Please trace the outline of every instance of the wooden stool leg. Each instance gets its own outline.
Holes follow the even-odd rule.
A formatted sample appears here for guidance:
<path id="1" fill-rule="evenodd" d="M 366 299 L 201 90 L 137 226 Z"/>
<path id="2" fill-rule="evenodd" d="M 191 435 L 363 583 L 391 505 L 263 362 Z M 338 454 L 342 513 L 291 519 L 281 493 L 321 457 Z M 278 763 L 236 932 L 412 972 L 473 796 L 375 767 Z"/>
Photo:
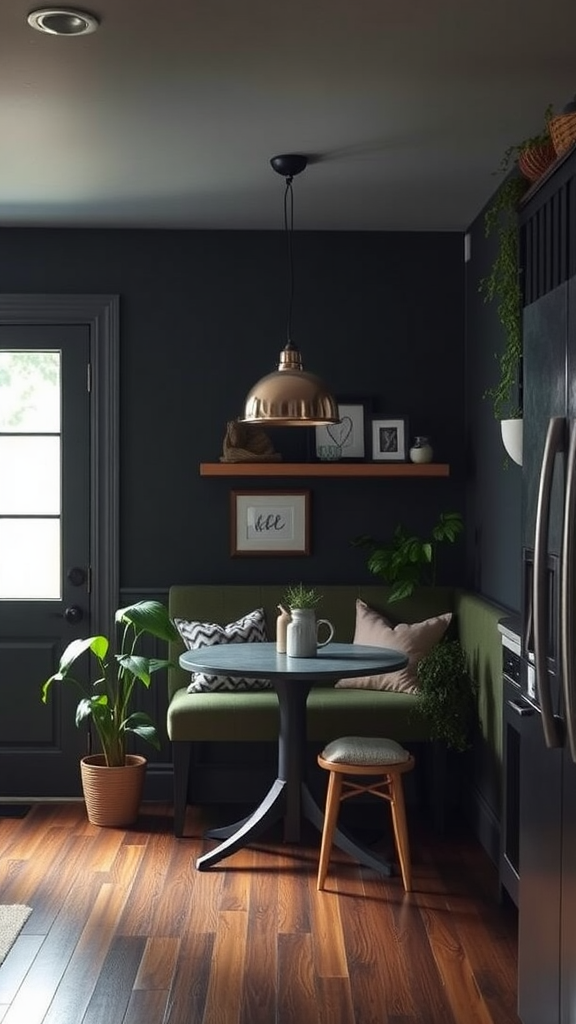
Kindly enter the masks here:
<path id="1" fill-rule="evenodd" d="M 323 890 L 328 867 L 334 832 L 338 816 L 342 783 L 341 774 L 330 771 L 329 776 L 326 803 L 322 835 L 320 856 L 317 881 L 317 890 Z"/>
<path id="2" fill-rule="evenodd" d="M 405 892 L 410 892 L 412 888 L 411 879 L 411 865 L 409 843 L 405 810 L 402 776 L 395 773 L 390 773 L 391 808 L 392 818 L 397 850 Z"/>

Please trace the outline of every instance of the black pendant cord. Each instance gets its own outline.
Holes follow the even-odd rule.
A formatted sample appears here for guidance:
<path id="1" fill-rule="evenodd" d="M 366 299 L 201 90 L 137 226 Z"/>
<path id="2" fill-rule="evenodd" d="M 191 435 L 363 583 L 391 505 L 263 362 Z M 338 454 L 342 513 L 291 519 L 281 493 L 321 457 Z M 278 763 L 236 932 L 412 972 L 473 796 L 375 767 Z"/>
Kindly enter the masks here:
<path id="1" fill-rule="evenodd" d="M 293 349 L 291 338 L 292 312 L 294 295 L 294 274 L 292 244 L 293 222 L 293 193 L 292 186 L 293 176 L 289 175 L 286 179 L 286 186 L 284 196 L 284 225 L 287 238 L 288 267 L 289 277 L 288 309 L 287 310 L 287 324 L 286 328 L 287 340 L 286 349 Z"/>

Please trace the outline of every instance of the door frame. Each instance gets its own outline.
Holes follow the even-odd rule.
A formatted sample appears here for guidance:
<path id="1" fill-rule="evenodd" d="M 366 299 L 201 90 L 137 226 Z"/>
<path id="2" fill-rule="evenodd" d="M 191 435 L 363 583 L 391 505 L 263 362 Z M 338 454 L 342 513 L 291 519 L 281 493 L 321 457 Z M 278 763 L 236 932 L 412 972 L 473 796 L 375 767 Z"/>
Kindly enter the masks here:
<path id="1" fill-rule="evenodd" d="M 119 598 L 119 296 L 94 294 L 0 294 L 0 325 L 84 325 L 89 329 L 90 389 L 90 491 L 92 498 L 90 523 L 91 611 L 91 634 L 109 633 Z"/>

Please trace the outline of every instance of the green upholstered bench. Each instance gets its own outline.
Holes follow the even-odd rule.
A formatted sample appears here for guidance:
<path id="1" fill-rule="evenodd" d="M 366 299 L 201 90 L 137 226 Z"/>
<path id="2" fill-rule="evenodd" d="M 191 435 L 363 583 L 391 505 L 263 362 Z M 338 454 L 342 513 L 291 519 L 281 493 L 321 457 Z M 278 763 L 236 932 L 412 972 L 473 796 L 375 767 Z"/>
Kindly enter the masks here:
<path id="1" fill-rule="evenodd" d="M 274 691 L 187 693 L 190 675 L 178 666 L 168 671 L 169 705 L 167 715 L 167 732 L 172 743 L 174 772 L 174 826 L 176 835 L 182 835 L 187 804 L 192 745 L 196 743 L 275 741 L 278 734 L 278 704 Z M 335 625 L 335 639 L 344 642 L 353 641 L 357 598 L 361 598 L 393 622 L 417 622 L 446 611 L 454 612 L 452 635 L 459 634 L 459 617 L 463 616 L 465 637 L 477 678 L 489 666 L 489 685 L 494 688 L 501 673 L 495 671 L 501 655 L 497 619 L 505 613 L 474 596 L 452 588 L 421 588 L 410 598 L 396 604 L 387 605 L 388 588 L 381 586 L 328 585 L 316 587 L 323 596 L 319 612 Z M 347 734 L 386 736 L 406 744 L 427 741 L 429 737 L 425 721 L 414 712 L 415 695 L 385 691 L 334 688 L 332 683 L 312 687 L 307 706 L 308 739 L 319 746 L 340 735 Z M 169 606 L 171 617 L 226 624 L 261 606 L 265 609 L 269 639 L 274 640 L 277 608 L 285 589 L 283 585 L 199 585 L 170 587 Z M 175 642 L 170 649 L 170 657 L 176 663 L 185 645 Z M 483 702 L 491 709 L 498 698 L 492 694 Z"/>

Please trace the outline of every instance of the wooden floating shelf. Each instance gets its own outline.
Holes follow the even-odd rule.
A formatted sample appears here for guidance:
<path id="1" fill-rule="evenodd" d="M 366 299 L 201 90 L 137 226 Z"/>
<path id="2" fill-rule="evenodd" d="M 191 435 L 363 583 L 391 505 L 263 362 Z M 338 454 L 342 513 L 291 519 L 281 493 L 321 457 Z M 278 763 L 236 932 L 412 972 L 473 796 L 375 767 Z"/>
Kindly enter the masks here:
<path id="1" fill-rule="evenodd" d="M 432 463 L 425 464 L 372 462 L 356 463 L 337 462 L 311 463 L 200 463 L 200 475 L 208 477 L 333 477 L 346 478 L 391 477 L 449 477 L 450 468 L 448 464 Z"/>

